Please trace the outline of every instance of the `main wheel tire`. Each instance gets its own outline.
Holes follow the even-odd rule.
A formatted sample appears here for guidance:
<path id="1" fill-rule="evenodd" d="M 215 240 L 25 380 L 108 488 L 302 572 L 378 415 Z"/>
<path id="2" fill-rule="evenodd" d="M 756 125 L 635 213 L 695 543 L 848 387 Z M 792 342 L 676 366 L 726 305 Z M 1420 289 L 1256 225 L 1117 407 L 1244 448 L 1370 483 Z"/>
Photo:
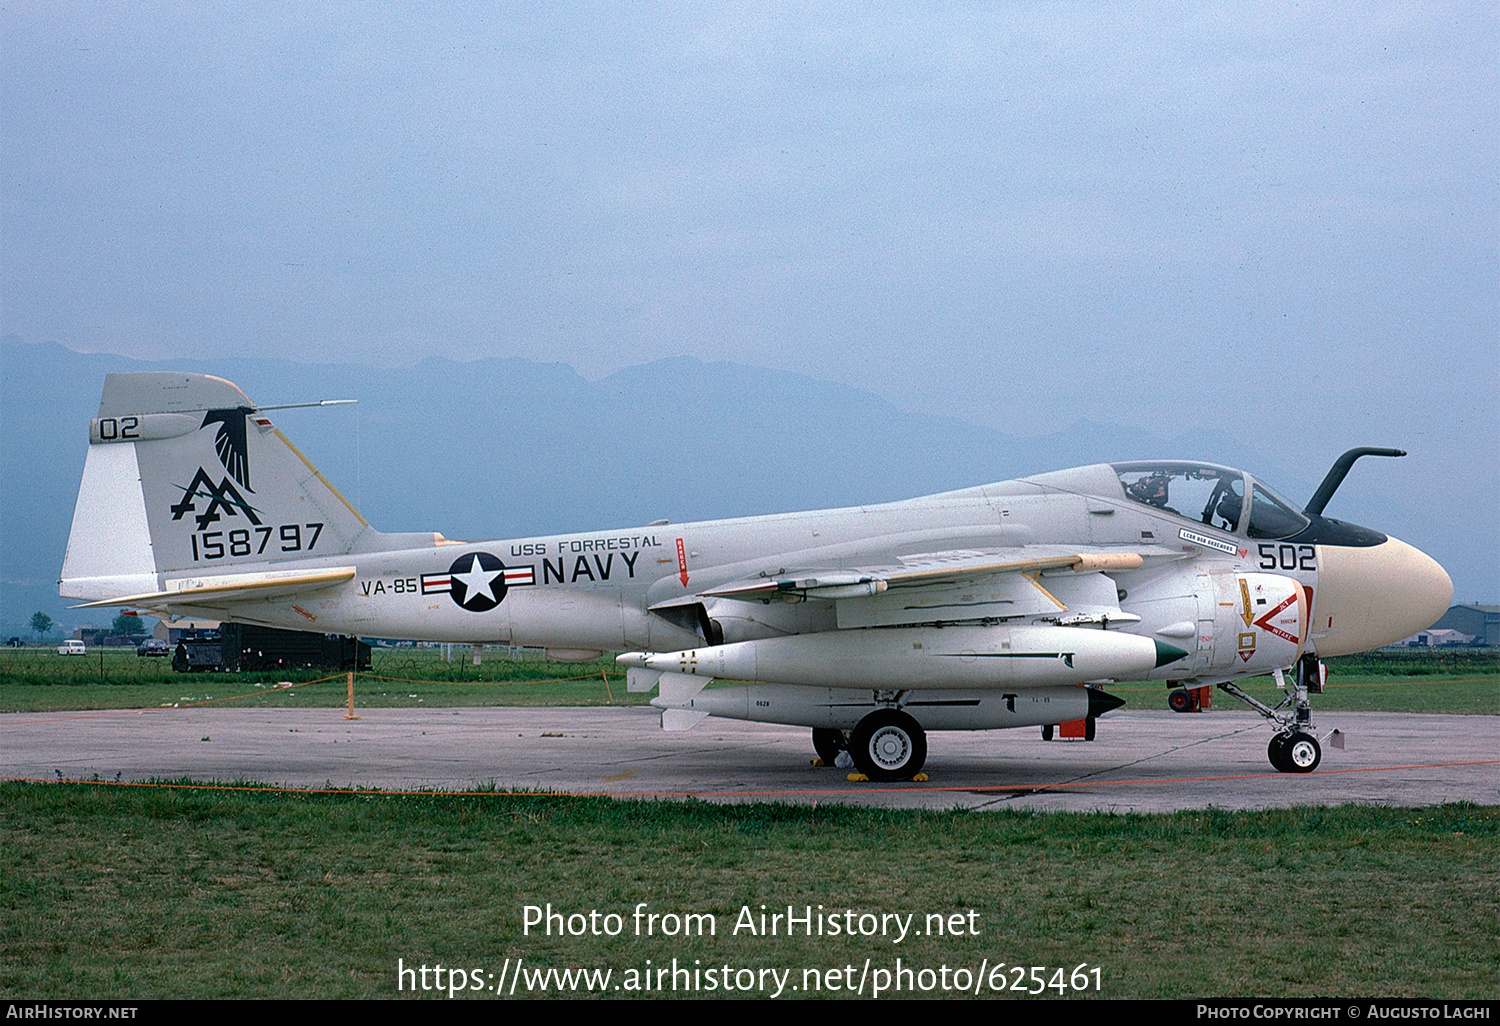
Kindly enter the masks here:
<path id="1" fill-rule="evenodd" d="M 815 751 L 824 764 L 828 766 L 833 766 L 839 753 L 847 750 L 849 742 L 846 733 L 842 730 L 831 728 L 812 728 L 812 741 Z"/>
<path id="2" fill-rule="evenodd" d="M 1291 735 L 1285 743 L 1284 756 L 1287 772 L 1300 773 L 1311 773 L 1321 762 L 1321 746 L 1314 736 L 1299 732 Z"/>
<path id="3" fill-rule="evenodd" d="M 1168 696 L 1169 709 L 1176 713 L 1186 713 L 1191 711 L 1193 706 L 1192 697 L 1187 690 L 1179 688 L 1170 692 Z"/>
<path id="4" fill-rule="evenodd" d="M 920 771 L 925 762 L 926 752 L 925 732 L 912 717 L 895 709 L 880 709 L 865 716 L 854 729 L 849 744 L 849 752 L 860 772 L 873 781 L 887 782 L 909 779 Z"/>

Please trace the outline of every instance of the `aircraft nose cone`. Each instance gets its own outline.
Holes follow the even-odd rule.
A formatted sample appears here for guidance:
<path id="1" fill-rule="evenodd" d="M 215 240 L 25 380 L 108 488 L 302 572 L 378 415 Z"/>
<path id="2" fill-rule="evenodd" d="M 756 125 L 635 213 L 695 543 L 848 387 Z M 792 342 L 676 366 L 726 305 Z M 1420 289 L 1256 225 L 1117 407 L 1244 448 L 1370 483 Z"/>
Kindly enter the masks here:
<path id="1" fill-rule="evenodd" d="M 1448 610 L 1453 594 L 1452 582 L 1445 570 L 1427 554 L 1393 537 L 1376 546 L 1319 546 L 1318 590 L 1315 596 L 1313 633 L 1317 653 L 1322 657 L 1355 653 L 1395 643 L 1430 626 Z"/>

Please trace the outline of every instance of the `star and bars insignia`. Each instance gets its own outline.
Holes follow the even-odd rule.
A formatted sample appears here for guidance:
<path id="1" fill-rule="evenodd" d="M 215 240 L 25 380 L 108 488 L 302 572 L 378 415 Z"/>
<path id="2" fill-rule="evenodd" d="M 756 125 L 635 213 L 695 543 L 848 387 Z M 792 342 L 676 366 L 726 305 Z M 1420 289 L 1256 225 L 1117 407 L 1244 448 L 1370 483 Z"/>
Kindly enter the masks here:
<path id="1" fill-rule="evenodd" d="M 448 593 L 460 607 L 473 612 L 485 612 L 499 605 L 511 587 L 535 585 L 535 570 L 533 565 L 508 567 L 498 558 L 487 552 L 474 552 L 464 554 L 454 561 L 447 573 L 425 574 L 421 577 L 421 594 Z"/>

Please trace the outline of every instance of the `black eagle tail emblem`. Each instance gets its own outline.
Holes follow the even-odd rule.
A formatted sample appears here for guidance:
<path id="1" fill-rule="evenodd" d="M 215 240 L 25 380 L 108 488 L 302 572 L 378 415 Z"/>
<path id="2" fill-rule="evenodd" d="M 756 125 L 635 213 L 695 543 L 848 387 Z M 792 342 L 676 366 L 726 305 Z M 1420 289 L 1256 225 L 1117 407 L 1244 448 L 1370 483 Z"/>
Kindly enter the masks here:
<path id="1" fill-rule="evenodd" d="M 253 410 L 247 406 L 227 409 L 208 410 L 200 429 L 216 422 L 220 425 L 215 437 L 215 448 L 221 462 L 230 476 L 248 491 L 254 491 L 250 483 L 246 422 L 246 418 Z"/>

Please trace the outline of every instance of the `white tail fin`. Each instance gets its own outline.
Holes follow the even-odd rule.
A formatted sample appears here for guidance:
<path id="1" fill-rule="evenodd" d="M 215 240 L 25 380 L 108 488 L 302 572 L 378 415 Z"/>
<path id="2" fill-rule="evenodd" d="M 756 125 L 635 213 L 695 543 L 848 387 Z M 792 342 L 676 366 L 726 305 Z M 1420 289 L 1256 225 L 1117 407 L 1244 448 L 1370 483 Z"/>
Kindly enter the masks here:
<path id="1" fill-rule="evenodd" d="M 235 384 L 206 375 L 154 372 L 107 375 L 97 419 L 90 424 L 90 445 L 60 584 L 62 596 L 99 600 L 159 589 L 166 575 L 185 572 L 199 575 L 229 568 L 274 570 L 289 561 L 341 556 L 351 552 L 434 543 L 434 536 L 382 536 L 371 527 Z"/>

